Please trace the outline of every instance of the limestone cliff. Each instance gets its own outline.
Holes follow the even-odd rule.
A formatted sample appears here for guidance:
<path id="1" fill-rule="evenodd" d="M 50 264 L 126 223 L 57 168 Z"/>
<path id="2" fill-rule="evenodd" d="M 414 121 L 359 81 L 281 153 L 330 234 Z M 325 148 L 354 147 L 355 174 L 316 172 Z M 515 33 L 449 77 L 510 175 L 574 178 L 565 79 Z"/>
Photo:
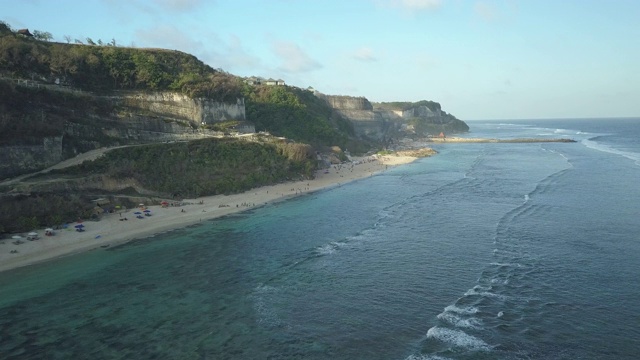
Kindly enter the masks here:
<path id="1" fill-rule="evenodd" d="M 360 136 L 377 140 L 388 140 L 394 138 L 413 135 L 423 136 L 437 134 L 441 132 L 454 133 L 466 132 L 469 128 L 465 123 L 441 110 L 440 104 L 429 101 L 424 101 L 416 103 L 385 103 L 373 104 L 363 97 L 358 97 L 327 95 L 315 92 L 317 96 L 323 99 L 339 114 L 353 123 L 356 133 Z"/>
<path id="2" fill-rule="evenodd" d="M 119 106 L 130 109 L 129 111 L 137 113 L 143 113 L 147 112 L 159 116 L 184 120 L 196 124 L 209 124 L 231 120 L 246 121 L 244 99 L 237 99 L 235 103 L 224 103 L 202 98 L 193 99 L 183 94 L 174 92 L 119 92 L 109 97 L 109 99 Z"/>
<path id="3" fill-rule="evenodd" d="M 170 92 L 119 91 L 106 94 L 97 94 L 60 87 L 35 83 L 18 83 L 3 79 L 0 83 L 0 106 L 2 110 L 2 126 L 3 132 L 0 136 L 0 179 L 40 170 L 81 153 L 100 147 L 166 141 L 179 141 L 224 135 L 219 128 L 215 124 L 228 124 L 231 128 L 227 131 L 254 132 L 254 126 L 246 121 L 244 100 L 240 99 L 233 103 L 225 103 L 202 98 L 193 99 L 183 94 Z"/>

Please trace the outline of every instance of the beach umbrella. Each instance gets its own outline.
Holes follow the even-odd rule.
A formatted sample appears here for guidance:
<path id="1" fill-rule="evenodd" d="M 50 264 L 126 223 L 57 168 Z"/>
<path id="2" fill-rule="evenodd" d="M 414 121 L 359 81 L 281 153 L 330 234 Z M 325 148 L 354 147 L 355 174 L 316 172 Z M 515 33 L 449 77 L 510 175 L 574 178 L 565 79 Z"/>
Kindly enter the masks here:
<path id="1" fill-rule="evenodd" d="M 46 228 L 45 231 L 48 231 L 51 232 L 55 230 L 52 228 Z"/>
<path id="2" fill-rule="evenodd" d="M 140 212 L 138 211 L 133 213 L 136 215 L 139 215 L 143 213 Z"/>
<path id="3" fill-rule="evenodd" d="M 83 224 L 79 224 L 74 226 L 76 228 L 82 228 L 85 226 Z"/>
<path id="4" fill-rule="evenodd" d="M 151 212 L 151 210 L 147 209 L 143 211 L 146 213 Z"/>
<path id="5" fill-rule="evenodd" d="M 22 237 L 17 235 L 15 235 L 11 237 L 13 238 L 11 239 L 22 239 Z"/>
<path id="6" fill-rule="evenodd" d="M 31 232 L 27 234 L 30 236 L 36 236 L 39 234 L 36 232 Z"/>

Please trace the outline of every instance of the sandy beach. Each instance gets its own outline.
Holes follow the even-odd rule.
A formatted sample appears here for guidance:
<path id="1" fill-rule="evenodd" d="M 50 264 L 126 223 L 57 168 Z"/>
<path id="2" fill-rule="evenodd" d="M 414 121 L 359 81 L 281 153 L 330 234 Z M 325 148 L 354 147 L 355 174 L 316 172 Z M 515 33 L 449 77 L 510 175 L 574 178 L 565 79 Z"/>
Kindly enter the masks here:
<path id="1" fill-rule="evenodd" d="M 412 162 L 418 158 L 409 156 L 386 155 L 352 159 L 352 163 L 333 165 L 328 171 L 318 170 L 314 180 L 290 182 L 257 188 L 240 194 L 211 196 L 184 200 L 185 206 L 173 207 L 149 206 L 152 215 L 139 220 L 134 213 L 138 209 L 130 209 L 123 213 L 106 214 L 98 221 L 83 221 L 85 232 L 77 232 L 74 227 L 77 223 L 68 224 L 66 229 L 56 230 L 54 236 L 44 236 L 44 229 L 38 230 L 39 239 L 32 241 L 23 238 L 21 244 L 14 244 L 15 239 L 0 239 L 0 272 L 33 264 L 68 255 L 115 245 L 174 229 L 185 227 L 203 221 L 243 211 L 255 207 L 336 186 L 374 175 L 391 167 Z M 126 217 L 126 221 L 120 220 Z"/>

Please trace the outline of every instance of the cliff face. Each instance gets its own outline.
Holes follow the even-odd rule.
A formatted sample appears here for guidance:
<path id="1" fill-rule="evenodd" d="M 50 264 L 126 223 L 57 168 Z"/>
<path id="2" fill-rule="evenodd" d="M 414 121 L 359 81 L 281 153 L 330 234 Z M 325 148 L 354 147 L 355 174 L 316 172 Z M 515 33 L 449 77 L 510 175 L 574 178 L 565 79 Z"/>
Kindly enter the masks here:
<path id="1" fill-rule="evenodd" d="M 468 132 L 468 127 L 465 123 L 442 111 L 437 103 L 429 102 L 431 107 L 418 103 L 414 106 L 398 109 L 391 109 L 380 107 L 375 107 L 364 97 L 334 96 L 316 93 L 317 96 L 323 99 L 333 108 L 335 112 L 352 122 L 358 136 L 364 137 L 376 140 L 382 140 L 412 135 L 420 135 L 437 134 L 442 131 L 450 133 Z"/>
<path id="2" fill-rule="evenodd" d="M 240 98 L 234 103 L 223 103 L 207 99 L 192 99 L 183 94 L 170 92 L 115 92 L 108 95 L 97 95 L 87 92 L 71 91 L 67 88 L 41 87 L 37 84 L 21 85 L 4 82 L 0 108 L 9 110 L 3 112 L 2 125 L 5 139 L 0 142 L 0 179 L 41 170 L 78 154 L 101 147 L 163 141 L 182 141 L 223 135 L 220 131 L 209 130 L 210 126 L 229 121 L 236 121 L 236 132 L 255 132 L 253 125 L 246 121 L 244 101 Z"/>
<path id="3" fill-rule="evenodd" d="M 341 96 L 327 95 L 319 94 L 318 92 L 318 96 L 322 97 L 331 107 L 335 109 L 346 110 L 364 110 L 369 111 L 373 110 L 373 106 L 366 98 L 362 97 Z"/>
<path id="4" fill-rule="evenodd" d="M 62 136 L 52 137 L 43 138 L 41 144 L 33 145 L 0 146 L 0 179 L 22 173 L 21 169 L 34 170 L 42 169 L 53 165 L 63 160 L 63 140 Z"/>
<path id="5" fill-rule="evenodd" d="M 151 113 L 155 115 L 167 118 L 174 118 L 188 121 L 197 124 L 211 124 L 217 122 L 232 120 L 245 121 L 246 119 L 245 108 L 243 99 L 237 99 L 235 103 L 223 103 L 214 101 L 207 99 L 192 99 L 183 94 L 171 92 L 155 92 L 151 93 L 135 92 L 121 92 L 108 98 L 115 104 L 129 109 L 129 111 L 139 113 Z"/>

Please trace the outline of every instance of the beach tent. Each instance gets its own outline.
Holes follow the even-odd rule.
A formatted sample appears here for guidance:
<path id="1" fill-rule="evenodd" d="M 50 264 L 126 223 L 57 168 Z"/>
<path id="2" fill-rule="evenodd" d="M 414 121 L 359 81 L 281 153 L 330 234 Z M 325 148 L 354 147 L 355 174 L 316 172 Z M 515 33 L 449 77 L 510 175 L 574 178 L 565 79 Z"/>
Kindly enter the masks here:
<path id="1" fill-rule="evenodd" d="M 53 236 L 54 234 L 54 230 L 51 228 L 46 228 L 45 231 L 45 235 L 48 236 Z"/>

